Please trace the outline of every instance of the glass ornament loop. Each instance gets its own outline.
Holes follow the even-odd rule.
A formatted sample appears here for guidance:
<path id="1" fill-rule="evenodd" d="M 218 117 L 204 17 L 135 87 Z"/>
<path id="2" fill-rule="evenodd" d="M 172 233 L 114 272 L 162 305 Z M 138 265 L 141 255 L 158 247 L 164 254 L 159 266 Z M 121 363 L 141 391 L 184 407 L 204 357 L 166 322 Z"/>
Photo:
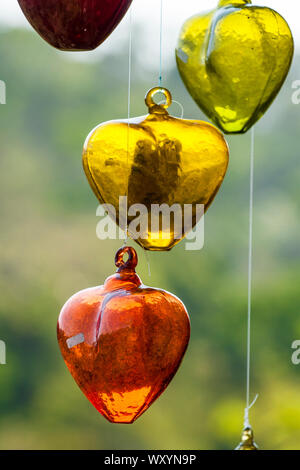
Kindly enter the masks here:
<path id="1" fill-rule="evenodd" d="M 124 269 L 135 270 L 136 267 L 138 263 L 138 257 L 136 252 L 133 247 L 126 246 L 121 248 L 120 248 L 116 254 L 115 259 L 115 266 L 119 268 L 118 271 L 119 272 Z M 124 261 L 124 257 L 127 253 L 128 257 L 128 261 Z"/>
<path id="2" fill-rule="evenodd" d="M 165 114 L 167 109 L 171 106 L 172 102 L 172 97 L 171 93 L 168 89 L 161 87 L 156 87 L 149 90 L 145 98 L 145 102 L 147 106 L 149 109 L 149 113 L 152 114 Z M 164 94 L 166 101 L 167 102 L 158 104 L 154 101 L 154 96 L 159 93 Z"/>
<path id="3" fill-rule="evenodd" d="M 219 0 L 218 7 L 223 7 L 228 5 L 232 5 L 236 6 L 240 5 L 242 6 L 247 4 L 251 4 L 252 2 L 252 0 Z"/>

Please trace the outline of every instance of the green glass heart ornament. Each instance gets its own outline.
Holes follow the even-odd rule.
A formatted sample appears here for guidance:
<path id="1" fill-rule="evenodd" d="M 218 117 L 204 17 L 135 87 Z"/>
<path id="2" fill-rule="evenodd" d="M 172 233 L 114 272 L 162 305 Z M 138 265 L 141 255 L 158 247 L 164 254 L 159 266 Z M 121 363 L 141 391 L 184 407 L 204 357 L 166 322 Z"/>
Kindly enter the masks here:
<path id="1" fill-rule="evenodd" d="M 278 94 L 289 72 L 294 52 L 294 42 L 290 28 L 282 16 L 270 8 L 251 5 L 251 0 L 221 0 L 216 10 L 192 17 L 183 26 L 176 51 L 177 65 L 181 76 L 190 94 L 204 113 L 220 128 L 227 134 L 245 133 L 262 117 Z"/>

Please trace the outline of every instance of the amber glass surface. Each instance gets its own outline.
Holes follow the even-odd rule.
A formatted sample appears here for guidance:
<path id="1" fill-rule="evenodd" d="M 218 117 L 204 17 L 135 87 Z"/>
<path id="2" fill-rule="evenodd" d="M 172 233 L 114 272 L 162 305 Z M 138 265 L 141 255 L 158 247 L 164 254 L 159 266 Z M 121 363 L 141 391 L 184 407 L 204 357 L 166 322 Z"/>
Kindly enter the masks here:
<path id="1" fill-rule="evenodd" d="M 172 100 L 169 90 L 156 88 L 147 93 L 146 102 L 149 109 L 149 115 L 132 119 L 128 122 L 124 120 L 103 123 L 92 131 L 85 142 L 83 154 L 84 169 L 89 182 L 100 203 L 109 203 L 115 207 L 119 224 L 119 197 L 127 195 L 129 207 L 135 204 L 143 204 L 148 210 L 146 229 L 136 241 L 146 250 L 169 250 L 189 232 L 198 221 L 196 211 L 196 204 L 203 204 L 207 210 L 221 186 L 227 170 L 229 154 L 227 143 L 219 130 L 207 122 L 179 119 L 169 115 L 167 109 Z M 151 204 L 179 205 L 174 211 L 184 216 L 184 204 L 193 204 L 193 217 L 190 225 L 186 225 L 182 231 L 183 221 L 178 230 L 175 222 L 176 216 L 171 220 L 170 228 L 166 228 L 161 225 L 158 230 L 152 230 L 151 217 Z M 162 105 L 155 104 L 154 94 L 161 90 L 166 95 L 166 104 Z M 137 216 L 128 216 L 129 223 Z"/>
<path id="2" fill-rule="evenodd" d="M 100 45 L 111 33 L 119 23 L 125 14 L 133 0 L 18 0 L 20 6 L 28 20 L 37 32 L 51 45 L 61 50 L 72 51 L 92 50 Z"/>
<path id="3" fill-rule="evenodd" d="M 126 247 L 119 250 L 116 257 L 117 273 L 107 279 L 104 285 L 84 290 L 71 297 L 61 311 L 58 322 L 58 340 L 63 357 L 69 370 L 82 391 L 99 412 L 112 423 L 132 423 L 155 401 L 166 388 L 178 369 L 188 345 L 190 334 L 190 324 L 187 312 L 182 302 L 176 297 L 165 291 L 144 286 L 135 272 L 137 256 L 133 248 Z M 126 253 L 130 255 L 128 261 L 124 262 L 123 257 Z M 75 339 L 80 337 L 80 344 L 74 344 Z"/>
<path id="4" fill-rule="evenodd" d="M 255 444 L 254 440 L 254 436 L 252 428 L 248 427 L 244 429 L 242 436 L 242 440 L 238 447 L 237 446 L 236 450 L 259 450 L 257 445 Z"/>
<path id="5" fill-rule="evenodd" d="M 244 0 L 228 1 L 224 0 L 219 2 L 218 8 L 208 13 L 197 15 L 188 20 L 182 28 L 176 53 L 178 69 L 189 92 L 204 113 L 226 133 L 244 133 L 264 114 L 275 98 L 285 80 L 291 64 L 294 48 L 292 34 L 286 21 L 276 12 L 270 8 L 254 6 L 250 1 Z"/>

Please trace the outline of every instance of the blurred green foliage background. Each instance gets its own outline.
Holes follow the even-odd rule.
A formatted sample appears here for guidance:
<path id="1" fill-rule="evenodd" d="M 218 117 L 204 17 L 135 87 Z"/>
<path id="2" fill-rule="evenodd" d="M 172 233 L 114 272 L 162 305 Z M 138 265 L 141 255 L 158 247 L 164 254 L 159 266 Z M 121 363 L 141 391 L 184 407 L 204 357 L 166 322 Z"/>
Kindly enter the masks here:
<path id="1" fill-rule="evenodd" d="M 149 278 L 145 254 L 140 250 L 139 272 L 145 283 L 167 289 L 181 298 L 189 309 L 192 325 L 191 343 L 181 369 L 165 393 L 136 424 L 129 426 L 111 425 L 95 411 L 76 386 L 63 363 L 56 341 L 56 322 L 61 306 L 77 290 L 100 283 L 114 271 L 114 255 L 121 242 L 96 239 L 96 214 L 97 202 L 88 185 L 81 166 L 81 149 L 87 133 L 101 121 L 127 117 L 127 44 L 121 45 L 119 52 L 91 61 L 74 60 L 74 56 L 54 51 L 34 33 L 21 30 L 1 30 L 0 35 L 0 78 L 7 84 L 7 104 L 0 107 L 0 192 L 1 196 L 0 265 L 0 338 L 7 344 L 7 365 L 0 366 L 0 449 L 233 449 L 240 439 L 245 401 L 245 387 L 249 174 L 250 134 L 229 138 L 231 160 L 227 178 L 205 220 L 205 248 L 198 252 L 185 251 L 184 244 L 165 254 L 149 254 L 152 274 Z M 251 414 L 258 444 L 265 449 L 300 449 L 300 368 L 291 363 L 291 343 L 300 337 L 300 261 L 299 238 L 300 176 L 299 153 L 300 107 L 291 103 L 292 81 L 300 78 L 299 59 L 295 58 L 293 69 L 278 99 L 256 128 L 254 247 L 252 395 L 261 394 Z M 143 67 L 135 56 L 132 89 L 132 115 L 145 114 L 144 94 L 153 84 L 153 73 Z M 203 117 L 185 90 L 176 70 L 175 66 L 165 72 L 164 85 L 172 90 L 174 99 L 184 104 L 185 117 L 198 118 Z M 139 39 L 136 31 L 134 51 L 138 49 Z"/>

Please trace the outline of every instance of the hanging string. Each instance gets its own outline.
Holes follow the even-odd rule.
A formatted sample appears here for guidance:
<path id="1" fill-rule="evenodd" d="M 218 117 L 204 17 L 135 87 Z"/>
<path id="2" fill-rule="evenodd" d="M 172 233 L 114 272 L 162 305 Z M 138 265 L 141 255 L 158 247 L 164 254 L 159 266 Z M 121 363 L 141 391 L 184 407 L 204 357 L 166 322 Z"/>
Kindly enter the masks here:
<path id="1" fill-rule="evenodd" d="M 163 38 L 163 0 L 160 0 L 160 55 L 159 74 L 159 87 L 162 87 L 162 60 Z"/>
<path id="2" fill-rule="evenodd" d="M 175 100 L 172 99 L 172 104 L 177 104 L 180 108 L 181 112 L 180 117 L 180 119 L 183 119 L 184 115 L 184 109 L 183 105 L 179 102 Z M 165 102 L 165 100 L 161 100 L 161 101 L 157 103 L 160 104 L 164 104 Z"/>
<path id="3" fill-rule="evenodd" d="M 128 209 L 129 203 L 128 199 L 129 193 L 129 155 L 130 145 L 129 141 L 130 131 L 130 127 L 131 105 L 131 93 L 132 71 L 132 22 L 133 24 L 132 17 L 132 5 L 129 10 L 129 27 L 128 50 L 128 91 L 127 114 L 127 166 L 128 172 L 127 176 L 128 180 L 127 191 L 126 198 L 127 196 L 126 213 L 126 219 L 125 236 L 124 245 L 128 244 Z"/>
<path id="4" fill-rule="evenodd" d="M 183 105 L 179 102 L 175 100 L 173 100 L 172 103 L 175 103 L 180 107 L 181 111 L 180 119 L 183 119 L 184 115 L 184 109 Z"/>
<path id="5" fill-rule="evenodd" d="M 129 127 L 129 121 L 131 113 L 131 85 L 132 65 L 132 7 L 131 5 L 129 12 L 129 30 L 128 51 L 128 110 L 127 108 L 128 114 L 128 129 Z"/>
<path id="6" fill-rule="evenodd" d="M 258 397 L 258 394 L 250 405 L 250 389 L 251 367 L 251 327 L 252 293 L 252 284 L 253 262 L 253 210 L 254 188 L 254 165 L 255 143 L 255 134 L 254 127 L 251 128 L 251 140 L 250 163 L 250 189 L 249 212 L 249 242 L 248 265 L 248 301 L 247 324 L 247 368 L 246 391 L 246 405 L 244 419 L 244 428 L 250 427 L 249 415 L 249 411 L 255 403 Z"/>
<path id="7" fill-rule="evenodd" d="M 162 87 L 162 64 L 163 34 L 163 0 L 160 0 L 160 44 L 159 49 L 160 47 L 159 60 L 159 72 L 158 83 L 159 87 Z M 151 276 L 151 269 L 149 255 L 147 250 L 144 250 L 146 260 L 148 268 L 148 274 L 150 278 Z"/>
<path id="8" fill-rule="evenodd" d="M 259 396 L 258 394 L 257 394 L 254 399 L 252 403 L 250 405 L 245 408 L 244 421 L 244 429 L 251 428 L 249 417 L 249 413 L 250 409 L 254 406 Z"/>

